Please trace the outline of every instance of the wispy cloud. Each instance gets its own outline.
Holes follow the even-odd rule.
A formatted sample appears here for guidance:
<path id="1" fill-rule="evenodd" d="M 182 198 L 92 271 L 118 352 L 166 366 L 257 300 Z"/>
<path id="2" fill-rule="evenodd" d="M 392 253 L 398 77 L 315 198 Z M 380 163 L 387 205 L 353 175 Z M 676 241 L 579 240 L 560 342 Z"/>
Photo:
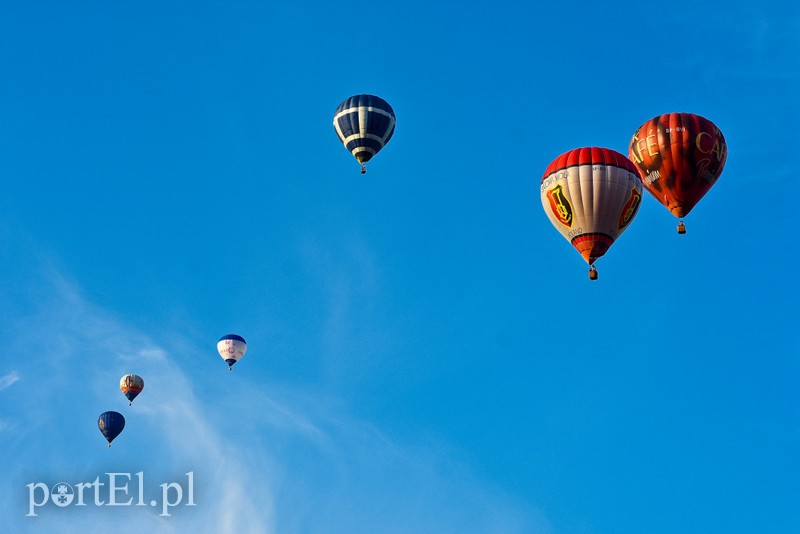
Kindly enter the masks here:
<path id="1" fill-rule="evenodd" d="M 19 380 L 19 389 L 6 406 L 9 410 L 0 439 L 0 462 L 11 467 L 0 484 L 0 492 L 15 498 L 0 499 L 0 512 L 15 532 L 50 530 L 69 533 L 90 530 L 99 520 L 132 521 L 161 532 L 319 532 L 328 534 L 362 532 L 460 532 L 549 533 L 551 529 L 543 516 L 499 489 L 481 483 L 447 445 L 431 440 L 402 443 L 374 425 L 350 416 L 340 400 L 288 384 L 258 384 L 241 373 L 232 375 L 217 365 L 218 372 L 209 374 L 195 356 L 210 351 L 179 334 L 157 339 L 125 324 L 110 311 L 87 302 L 76 285 L 53 272 L 35 283 L 50 287 L 32 314 L 15 318 L 12 350 L 27 352 L 18 370 L 1 378 L 7 387 Z M 63 511 L 52 505 L 35 518 L 26 518 L 28 482 L 87 482 L 108 472 L 141 472 L 149 482 L 147 498 L 161 483 L 185 480 L 185 472 L 194 472 L 196 507 L 176 507 L 170 517 L 161 517 L 159 507 L 92 507 Z M 126 415 L 126 429 L 108 450 L 95 425 L 98 413 L 112 408 Z M 145 390 L 130 408 L 118 388 L 118 378 L 129 371 L 145 377 Z"/>
<path id="2" fill-rule="evenodd" d="M 13 371 L 6 375 L 0 377 L 0 391 L 1 391 L 9 387 L 19 380 L 20 378 L 17 372 Z"/>
<path id="3" fill-rule="evenodd" d="M 335 381 L 345 375 L 350 376 L 365 372 L 370 366 L 372 349 L 379 345 L 384 335 L 385 325 L 374 323 L 374 304 L 384 297 L 378 274 L 380 269 L 369 247 L 355 232 L 346 238 L 331 242 L 310 236 L 303 241 L 301 253 L 304 261 L 304 267 L 317 285 L 324 309 L 324 316 L 319 326 L 320 338 L 321 365 L 327 379 Z M 359 339 L 358 351 L 354 351 L 353 339 Z"/>
<path id="4" fill-rule="evenodd" d="M 57 273 L 51 273 L 36 283 L 51 288 L 32 316 L 17 318 L 14 325 L 14 350 L 27 356 L 18 363 L 21 369 L 0 378 L 0 390 L 18 381 L 21 374 L 32 379 L 19 382 L 23 385 L 5 405 L 11 413 L 2 424 L 7 427 L 0 441 L 4 465 L 15 466 L 0 485 L 0 491 L 6 495 L 27 495 L 26 483 L 87 482 L 108 472 L 142 472 L 152 483 L 146 491 L 158 495 L 160 483 L 184 480 L 184 472 L 194 471 L 198 506 L 177 510 L 169 517 L 160 517 L 161 507 L 82 510 L 82 514 L 59 514 L 57 509 L 44 510 L 37 518 L 26 518 L 27 501 L 3 499 L 0 509 L 16 531 L 47 529 L 54 524 L 60 532 L 79 532 L 107 515 L 119 520 L 137 519 L 157 525 L 159 532 L 209 531 L 270 532 L 273 523 L 271 497 L 262 491 L 259 503 L 249 497 L 258 480 L 250 475 L 263 470 L 260 464 L 245 465 L 236 453 L 238 435 L 226 436 L 216 426 L 207 402 L 197 396 L 196 380 L 177 363 L 184 355 L 174 354 L 149 337 L 114 318 L 113 313 L 94 306 L 82 297 L 79 288 Z M 117 410 L 126 416 L 126 428 L 108 450 L 96 426 L 97 415 L 106 410 Z M 147 378 L 144 394 L 129 408 L 118 387 L 118 378 L 133 368 Z"/>

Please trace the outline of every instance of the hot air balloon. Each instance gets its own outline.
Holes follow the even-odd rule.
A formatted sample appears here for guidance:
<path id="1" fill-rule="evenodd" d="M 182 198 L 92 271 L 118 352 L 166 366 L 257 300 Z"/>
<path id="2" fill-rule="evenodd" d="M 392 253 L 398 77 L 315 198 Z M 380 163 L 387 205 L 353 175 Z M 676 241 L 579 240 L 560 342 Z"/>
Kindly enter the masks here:
<path id="1" fill-rule="evenodd" d="M 142 378 L 135 374 L 125 374 L 120 380 L 120 389 L 129 401 L 129 405 L 132 405 L 132 401 L 140 394 L 144 387 L 144 382 Z"/>
<path id="2" fill-rule="evenodd" d="M 715 183 L 721 174 L 727 158 L 727 147 L 723 134 L 712 122 L 700 116 L 688 113 L 671 113 L 655 117 L 640 126 L 631 139 L 629 147 L 629 157 L 639 169 L 642 176 L 644 187 L 678 219 L 678 234 L 685 233 L 684 218 Z"/>
<path id="3" fill-rule="evenodd" d="M 541 200 L 547 217 L 556 228 L 578 251 L 590 266 L 589 277 L 593 280 L 597 279 L 597 271 L 593 263 L 603 255 L 628 226 L 637 213 L 641 203 L 642 187 L 640 175 L 631 161 L 623 155 L 611 149 L 592 147 L 570 150 L 557 158 L 547 167 L 541 182 Z"/>
<path id="4" fill-rule="evenodd" d="M 229 370 L 232 370 L 232 366 L 244 355 L 247 349 L 246 343 L 243 337 L 235 334 L 230 334 L 221 337 L 217 345 L 218 351 L 221 356 L 229 366 Z"/>
<path id="5" fill-rule="evenodd" d="M 340 140 L 362 166 L 361 173 L 366 174 L 366 163 L 380 151 L 390 140 L 395 130 L 396 118 L 392 107 L 383 99 L 373 95 L 362 94 L 347 98 L 337 108 L 334 115 L 333 124 L 336 132 Z"/>
<path id="6" fill-rule="evenodd" d="M 98 421 L 98 426 L 101 432 L 108 441 L 108 447 L 110 447 L 112 442 L 123 430 L 125 426 L 125 420 L 121 413 L 113 411 L 108 411 L 100 414 Z"/>

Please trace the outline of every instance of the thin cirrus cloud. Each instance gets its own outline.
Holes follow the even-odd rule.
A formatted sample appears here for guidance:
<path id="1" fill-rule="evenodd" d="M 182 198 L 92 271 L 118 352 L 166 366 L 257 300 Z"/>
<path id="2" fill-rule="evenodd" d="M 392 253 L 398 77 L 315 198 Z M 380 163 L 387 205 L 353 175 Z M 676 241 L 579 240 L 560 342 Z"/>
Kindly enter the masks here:
<path id="1" fill-rule="evenodd" d="M 17 372 L 13 371 L 3 376 L 0 376 L 0 390 L 3 390 L 9 387 L 19 380 L 19 376 Z"/>
<path id="2" fill-rule="evenodd" d="M 111 314 L 84 301 L 75 286 L 53 272 L 39 283 L 49 283 L 51 291 L 32 316 L 14 320 L 14 352 L 27 354 L 11 377 L 27 376 L 11 395 L 3 391 L 5 405 L 10 408 L 0 435 L 5 465 L 11 466 L 11 476 L 0 482 L 1 494 L 18 497 L 1 500 L 0 509 L 16 531 L 49 529 L 65 532 L 83 531 L 100 518 L 140 521 L 157 525 L 160 532 L 179 531 L 196 527 L 199 532 L 211 527 L 216 531 L 269 532 L 273 523 L 271 497 L 257 504 L 251 499 L 252 482 L 249 472 L 261 470 L 260 465 L 244 465 L 241 459 L 225 453 L 234 448 L 229 438 L 218 431 L 203 402 L 196 397 L 189 378 L 166 354 L 144 335 L 111 318 Z M 144 473 L 147 497 L 160 497 L 160 483 L 186 481 L 185 472 L 193 471 L 196 507 L 178 507 L 170 517 L 160 517 L 161 507 L 98 507 L 65 510 L 43 507 L 37 517 L 25 517 L 29 509 L 27 483 L 43 482 L 50 486 L 57 482 L 77 483 L 106 478 L 106 473 Z M 147 378 L 145 392 L 130 409 L 117 386 L 119 377 L 131 366 L 132 360 Z M 126 428 L 109 450 L 96 425 L 97 415 L 106 410 L 120 411 L 126 416 Z M 117 500 L 125 502 L 125 493 Z"/>
<path id="3" fill-rule="evenodd" d="M 37 291 L 30 312 L 1 327 L 16 349 L 30 356 L 16 362 L 19 368 L 3 374 L 0 396 L 8 409 L 0 426 L 0 457 L 5 465 L 13 465 L 0 487 L 0 511 L 14 531 L 85 532 L 100 520 L 129 521 L 164 532 L 204 531 L 233 532 L 517 532 L 550 533 L 548 520 L 534 508 L 475 478 L 445 443 L 400 442 L 375 425 L 349 416 L 338 399 L 322 398 L 297 386 L 275 383 L 266 388 L 238 375 L 235 389 L 225 371 L 218 377 L 199 376 L 191 363 L 205 349 L 180 337 L 158 342 L 83 298 L 78 286 L 52 270 L 35 282 L 39 289 L 45 283 L 50 291 Z M 196 507 L 176 506 L 169 517 L 160 517 L 161 508 L 129 506 L 72 508 L 42 507 L 38 517 L 28 517 L 28 483 L 89 482 L 109 472 L 134 473 L 144 472 L 147 498 L 158 496 L 161 483 L 186 481 L 185 472 L 193 472 Z M 97 414 L 110 408 L 126 415 L 126 429 L 108 449 L 96 426 Z M 134 368 L 145 377 L 145 390 L 130 408 L 117 388 L 118 377 Z M 11 396 L 7 389 L 18 382 Z"/>

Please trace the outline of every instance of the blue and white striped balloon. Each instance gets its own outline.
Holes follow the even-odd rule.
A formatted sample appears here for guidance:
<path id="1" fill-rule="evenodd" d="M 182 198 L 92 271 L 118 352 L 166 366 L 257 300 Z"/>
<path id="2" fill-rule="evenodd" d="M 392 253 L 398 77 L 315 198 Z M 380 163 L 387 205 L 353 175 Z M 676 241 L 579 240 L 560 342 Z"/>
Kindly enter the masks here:
<path id="1" fill-rule="evenodd" d="M 358 162 L 362 164 L 362 175 L 366 170 L 364 164 L 377 154 L 390 140 L 395 130 L 396 118 L 392 107 L 382 98 L 372 95 L 363 94 L 350 97 L 340 104 L 335 112 L 333 123 L 337 135 L 347 150 L 351 152 Z"/>

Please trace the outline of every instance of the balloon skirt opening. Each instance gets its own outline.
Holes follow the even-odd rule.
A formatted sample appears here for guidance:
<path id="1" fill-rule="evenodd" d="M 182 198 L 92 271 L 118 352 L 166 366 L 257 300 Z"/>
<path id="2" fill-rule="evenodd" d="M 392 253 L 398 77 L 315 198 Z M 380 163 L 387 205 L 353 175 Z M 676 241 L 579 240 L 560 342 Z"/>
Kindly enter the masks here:
<path id="1" fill-rule="evenodd" d="M 363 165 L 367 162 L 372 158 L 373 154 L 367 151 L 362 151 L 354 153 L 354 155 L 358 162 Z"/>
<path id="2" fill-rule="evenodd" d="M 688 205 L 683 202 L 675 200 L 669 203 L 667 207 L 670 212 L 676 217 L 680 219 L 686 216 L 692 208 L 694 206 Z"/>
<path id="3" fill-rule="evenodd" d="M 591 265 L 599 258 L 603 256 L 614 242 L 613 238 L 605 234 L 595 233 L 579 235 L 572 239 L 571 243 L 578 251 L 587 263 Z"/>

